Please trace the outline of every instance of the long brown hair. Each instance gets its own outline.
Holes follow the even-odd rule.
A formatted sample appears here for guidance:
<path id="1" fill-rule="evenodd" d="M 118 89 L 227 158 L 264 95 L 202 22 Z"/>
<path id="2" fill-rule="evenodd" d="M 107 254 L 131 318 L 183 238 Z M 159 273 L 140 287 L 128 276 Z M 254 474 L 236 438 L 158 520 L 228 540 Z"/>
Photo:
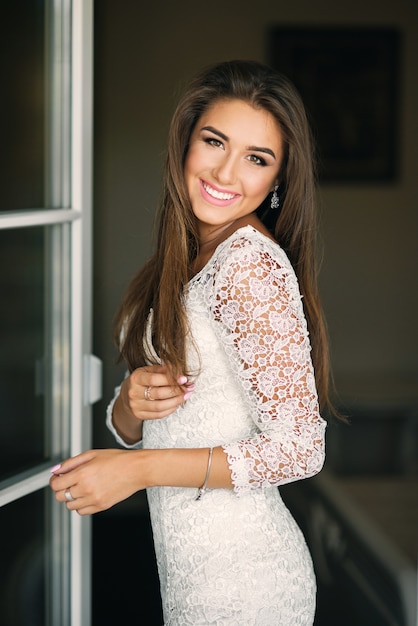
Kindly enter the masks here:
<path id="1" fill-rule="evenodd" d="M 273 212 L 270 207 L 270 193 L 256 212 L 286 252 L 295 270 L 301 290 L 310 337 L 315 375 L 321 406 L 331 406 L 329 395 L 329 366 L 328 345 L 323 313 L 319 297 L 317 273 L 314 153 L 312 138 L 304 107 L 299 95 L 289 80 L 269 67 L 254 61 L 228 61 L 211 66 L 199 74 L 192 82 L 179 102 L 172 119 L 169 133 L 161 198 L 157 216 L 157 239 L 155 252 L 131 283 L 119 309 L 116 320 L 115 338 L 119 345 L 121 335 L 120 355 L 127 363 L 131 371 L 149 362 L 149 352 L 144 345 L 145 329 L 150 310 L 153 310 L 151 329 L 152 346 L 161 361 L 170 364 L 174 374 L 189 374 L 186 359 L 186 339 L 188 328 L 183 299 L 186 285 L 190 278 L 190 268 L 198 250 L 198 240 L 193 213 L 184 178 L 184 165 L 192 132 L 198 120 L 210 105 L 221 99 L 239 99 L 269 112 L 279 123 L 283 136 L 284 156 L 279 177 L 280 208 Z"/>

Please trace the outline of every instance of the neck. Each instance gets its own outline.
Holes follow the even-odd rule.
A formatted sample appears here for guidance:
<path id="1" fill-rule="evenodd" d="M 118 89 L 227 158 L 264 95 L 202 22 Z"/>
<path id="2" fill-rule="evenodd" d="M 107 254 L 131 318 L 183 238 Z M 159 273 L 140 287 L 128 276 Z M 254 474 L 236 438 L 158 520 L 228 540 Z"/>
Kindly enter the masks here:
<path id="1" fill-rule="evenodd" d="M 211 249 L 209 248 L 215 247 L 225 239 L 233 232 L 238 228 L 235 221 L 228 224 L 224 224 L 220 226 L 205 230 L 205 231 L 200 233 L 199 240 L 199 244 L 200 250 Z"/>

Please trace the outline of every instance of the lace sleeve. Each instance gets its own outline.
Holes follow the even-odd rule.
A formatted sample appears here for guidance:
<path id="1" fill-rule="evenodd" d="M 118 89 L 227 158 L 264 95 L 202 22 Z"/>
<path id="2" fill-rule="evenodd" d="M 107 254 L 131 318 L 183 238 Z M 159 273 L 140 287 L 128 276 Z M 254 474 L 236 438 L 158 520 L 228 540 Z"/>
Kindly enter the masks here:
<path id="1" fill-rule="evenodd" d="M 258 431 L 253 437 L 222 446 L 227 455 L 235 491 L 240 494 L 259 488 L 275 486 L 311 476 L 320 471 L 324 461 L 324 441 L 325 421 L 320 417 L 307 328 L 296 276 L 286 256 L 279 247 L 274 255 L 262 248 L 247 245 L 229 252 L 229 256 L 220 264 L 214 276 L 211 308 L 216 328 L 231 364 L 240 380 Z"/>
<path id="2" fill-rule="evenodd" d="M 129 444 L 120 436 L 113 423 L 113 408 L 116 401 L 120 392 L 121 384 L 114 389 L 114 395 L 112 399 L 108 405 L 106 411 L 106 425 L 112 434 L 119 445 L 125 448 L 130 449 L 138 449 L 143 447 L 141 440 L 133 444 Z"/>

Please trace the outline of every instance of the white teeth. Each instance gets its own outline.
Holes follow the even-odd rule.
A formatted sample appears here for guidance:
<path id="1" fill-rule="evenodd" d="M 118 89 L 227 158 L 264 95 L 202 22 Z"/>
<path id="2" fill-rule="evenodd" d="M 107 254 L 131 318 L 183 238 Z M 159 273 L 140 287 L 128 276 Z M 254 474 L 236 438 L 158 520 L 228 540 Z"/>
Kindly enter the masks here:
<path id="1" fill-rule="evenodd" d="M 214 189 L 206 184 L 202 184 L 206 192 L 213 197 L 217 199 L 224 200 L 230 200 L 234 198 L 235 194 L 231 194 L 223 192 L 219 192 Z"/>

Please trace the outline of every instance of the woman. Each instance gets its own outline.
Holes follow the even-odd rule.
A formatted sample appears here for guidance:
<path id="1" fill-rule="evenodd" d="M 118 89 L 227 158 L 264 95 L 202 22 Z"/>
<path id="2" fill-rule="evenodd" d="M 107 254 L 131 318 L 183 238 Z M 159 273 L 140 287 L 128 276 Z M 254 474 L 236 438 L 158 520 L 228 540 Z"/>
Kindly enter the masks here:
<path id="1" fill-rule="evenodd" d="M 217 64 L 201 73 L 191 84 L 175 111 L 170 130 L 162 196 L 158 219 L 158 239 L 155 254 L 134 279 L 120 307 L 116 332 L 129 372 L 108 409 L 107 424 L 125 450 L 90 450 L 55 467 L 51 481 L 57 500 L 83 515 L 104 510 L 139 490 L 147 488 L 160 579 L 165 625 L 230 624 L 250 625 L 312 624 L 315 606 L 315 580 L 310 556 L 301 532 L 282 501 L 277 486 L 314 475 L 323 466 L 325 421 L 319 415 L 318 395 L 323 407 L 328 403 L 328 351 L 316 281 L 314 181 L 311 139 L 303 106 L 293 86 L 278 73 L 257 62 L 236 61 Z"/>

